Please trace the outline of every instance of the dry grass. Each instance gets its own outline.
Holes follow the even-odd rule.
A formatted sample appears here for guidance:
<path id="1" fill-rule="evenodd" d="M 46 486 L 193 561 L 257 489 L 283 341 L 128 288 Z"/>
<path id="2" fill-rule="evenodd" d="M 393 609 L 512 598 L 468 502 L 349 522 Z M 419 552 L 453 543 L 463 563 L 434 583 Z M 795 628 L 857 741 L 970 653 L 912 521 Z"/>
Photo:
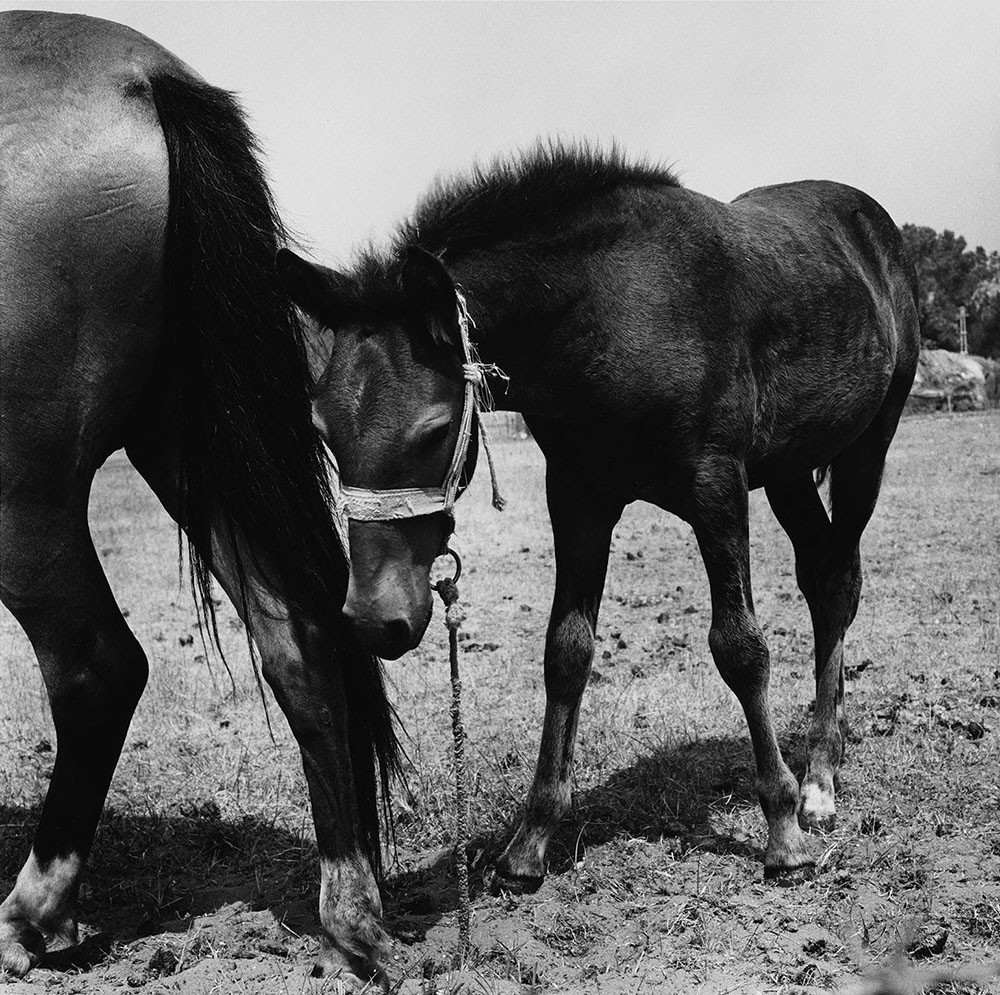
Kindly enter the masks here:
<path id="1" fill-rule="evenodd" d="M 906 419 L 890 457 L 881 503 L 864 541 L 865 594 L 847 645 L 850 714 L 858 737 L 842 775 L 838 829 L 812 842 L 823 868 L 816 882 L 791 889 L 766 888 L 760 878 L 764 825 L 751 789 L 752 758 L 742 712 L 715 672 L 707 646 L 709 590 L 689 527 L 649 506 L 632 506 L 616 531 L 595 664 L 581 719 L 574 810 L 552 847 L 550 877 L 539 893 L 516 902 L 475 892 L 473 956 L 463 973 L 450 974 L 454 905 L 447 850 L 452 835 L 446 631 L 436 618 L 422 647 L 389 668 L 413 766 L 397 807 L 396 850 L 385 903 L 403 991 L 810 992 L 839 988 L 895 955 L 946 970 L 1000 958 L 1000 418 L 991 414 Z M 204 656 L 189 595 L 178 582 L 174 530 L 123 462 L 115 460 L 98 480 L 92 517 L 98 550 L 151 662 L 151 678 L 116 776 L 82 902 L 84 920 L 103 929 L 82 976 L 96 984 L 157 983 L 148 944 L 164 949 L 174 928 L 185 958 L 168 973 L 198 993 L 219 958 L 238 957 L 220 990 L 256 991 L 247 964 L 273 966 L 290 990 L 305 990 L 315 897 L 312 833 L 295 744 L 272 705 L 273 740 L 247 663 L 244 636 L 227 607 L 221 614 L 232 675 Z M 462 657 L 474 838 L 470 852 L 475 883 L 511 834 L 533 769 L 543 705 L 541 650 L 554 574 L 539 455 L 532 444 L 504 440 L 495 447 L 509 511 L 491 511 L 485 474 L 459 507 L 466 621 Z M 10 883 L 27 848 L 52 761 L 52 733 L 31 654 L 9 616 L 2 616 L 3 695 L 0 707 L 0 891 Z M 755 599 L 772 651 L 774 708 L 789 761 L 798 771 L 813 685 L 808 612 L 795 586 L 790 546 L 757 493 L 751 501 Z M 933 989 L 945 993 L 996 991 L 996 984 L 969 976 Z M 58 971 L 39 971 L 35 977 L 60 983 Z M 929 976 L 890 988 L 940 982 Z"/>

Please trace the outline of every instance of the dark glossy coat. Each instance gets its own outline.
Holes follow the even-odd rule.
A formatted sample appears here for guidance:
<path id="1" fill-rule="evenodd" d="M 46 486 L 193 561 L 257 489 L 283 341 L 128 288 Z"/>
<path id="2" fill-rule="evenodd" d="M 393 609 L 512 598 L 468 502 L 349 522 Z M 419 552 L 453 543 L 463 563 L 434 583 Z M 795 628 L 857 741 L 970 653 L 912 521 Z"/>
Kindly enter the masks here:
<path id="1" fill-rule="evenodd" d="M 870 196 L 838 183 L 809 181 L 755 189 L 726 205 L 683 188 L 668 171 L 590 150 L 552 147 L 484 169 L 429 194 L 386 252 L 368 252 L 350 273 L 333 273 L 284 253 L 278 268 L 296 301 L 332 331 L 332 355 L 313 403 L 348 484 L 368 487 L 433 486 L 451 454 L 459 395 L 455 286 L 466 295 L 482 360 L 500 366 L 510 379 L 493 383 L 497 406 L 522 412 L 547 460 L 547 491 L 558 566 L 545 652 L 546 714 L 536 774 L 521 827 L 496 866 L 499 888 L 534 888 L 544 873 L 547 841 L 569 804 L 571 762 L 580 700 L 589 671 L 612 529 L 628 501 L 653 501 L 692 524 L 713 591 L 710 646 L 720 672 L 744 706 L 757 762 L 757 789 L 769 826 L 764 872 L 787 878 L 813 866 L 799 826 L 830 826 L 834 818 L 834 779 L 847 733 L 843 705 L 843 636 L 857 609 L 861 580 L 858 543 L 877 498 L 884 458 L 915 371 L 919 348 L 914 275 L 893 222 Z M 812 611 L 816 640 L 816 707 L 810 732 L 808 765 L 801 789 L 780 755 L 768 698 L 768 650 L 754 613 L 750 582 L 747 491 L 762 486 L 795 548 L 797 579 Z M 345 610 L 372 650 L 395 657 L 420 640 L 430 613 L 429 564 L 448 528 L 441 515 L 401 522 L 351 522 L 352 573 Z M 831 517 L 813 480 L 817 467 L 831 474 Z"/>

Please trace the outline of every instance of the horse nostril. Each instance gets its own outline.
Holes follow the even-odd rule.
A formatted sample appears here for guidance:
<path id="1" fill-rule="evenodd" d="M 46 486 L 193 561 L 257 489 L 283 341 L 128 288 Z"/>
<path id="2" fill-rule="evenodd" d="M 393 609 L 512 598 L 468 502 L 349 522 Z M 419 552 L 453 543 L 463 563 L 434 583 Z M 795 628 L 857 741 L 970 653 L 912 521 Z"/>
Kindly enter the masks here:
<path id="1" fill-rule="evenodd" d="M 412 639 L 413 631 L 409 622 L 403 618 L 398 618 L 386 623 L 384 629 L 383 640 L 387 650 L 395 651 L 398 655 L 412 648 Z"/>

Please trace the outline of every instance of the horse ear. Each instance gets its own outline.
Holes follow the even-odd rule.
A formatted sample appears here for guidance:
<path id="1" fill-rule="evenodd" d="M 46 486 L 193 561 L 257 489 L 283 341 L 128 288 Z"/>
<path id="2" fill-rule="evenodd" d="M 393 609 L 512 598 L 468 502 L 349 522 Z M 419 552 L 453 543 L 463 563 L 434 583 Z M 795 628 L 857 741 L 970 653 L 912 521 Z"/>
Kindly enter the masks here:
<path id="1" fill-rule="evenodd" d="M 460 346 L 461 336 L 458 320 L 455 285 L 449 273 L 438 257 L 416 246 L 408 246 L 401 276 L 402 287 L 413 317 L 427 330 L 431 338 L 436 344 L 446 347 Z"/>
<path id="2" fill-rule="evenodd" d="M 313 318 L 330 328 L 336 328 L 342 321 L 352 302 L 349 279 L 334 271 L 306 260 L 288 248 L 279 248 L 276 257 L 276 266 L 279 282 L 294 303 Z"/>

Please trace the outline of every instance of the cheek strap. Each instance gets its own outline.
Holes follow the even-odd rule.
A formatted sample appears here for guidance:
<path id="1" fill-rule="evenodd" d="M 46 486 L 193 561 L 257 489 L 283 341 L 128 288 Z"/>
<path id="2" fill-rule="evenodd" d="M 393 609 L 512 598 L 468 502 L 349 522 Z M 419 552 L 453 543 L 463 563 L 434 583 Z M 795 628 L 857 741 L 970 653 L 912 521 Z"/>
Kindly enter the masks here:
<path id="1" fill-rule="evenodd" d="M 498 367 L 477 362 L 469 334 L 470 320 L 464 295 L 456 289 L 456 302 L 463 354 L 462 370 L 464 385 L 463 407 L 459 431 L 450 466 L 441 486 L 428 488 L 406 488 L 378 490 L 339 485 L 336 461 L 328 447 L 326 451 L 332 464 L 331 483 L 337 482 L 332 488 L 347 519 L 359 521 L 382 521 L 406 519 L 443 512 L 453 519 L 453 511 L 474 428 L 473 423 L 477 421 L 491 476 L 494 507 L 501 511 L 507 503 L 499 491 L 495 469 L 481 417 L 475 417 L 479 412 L 493 408 L 486 380 L 487 373 L 507 379 Z"/>

